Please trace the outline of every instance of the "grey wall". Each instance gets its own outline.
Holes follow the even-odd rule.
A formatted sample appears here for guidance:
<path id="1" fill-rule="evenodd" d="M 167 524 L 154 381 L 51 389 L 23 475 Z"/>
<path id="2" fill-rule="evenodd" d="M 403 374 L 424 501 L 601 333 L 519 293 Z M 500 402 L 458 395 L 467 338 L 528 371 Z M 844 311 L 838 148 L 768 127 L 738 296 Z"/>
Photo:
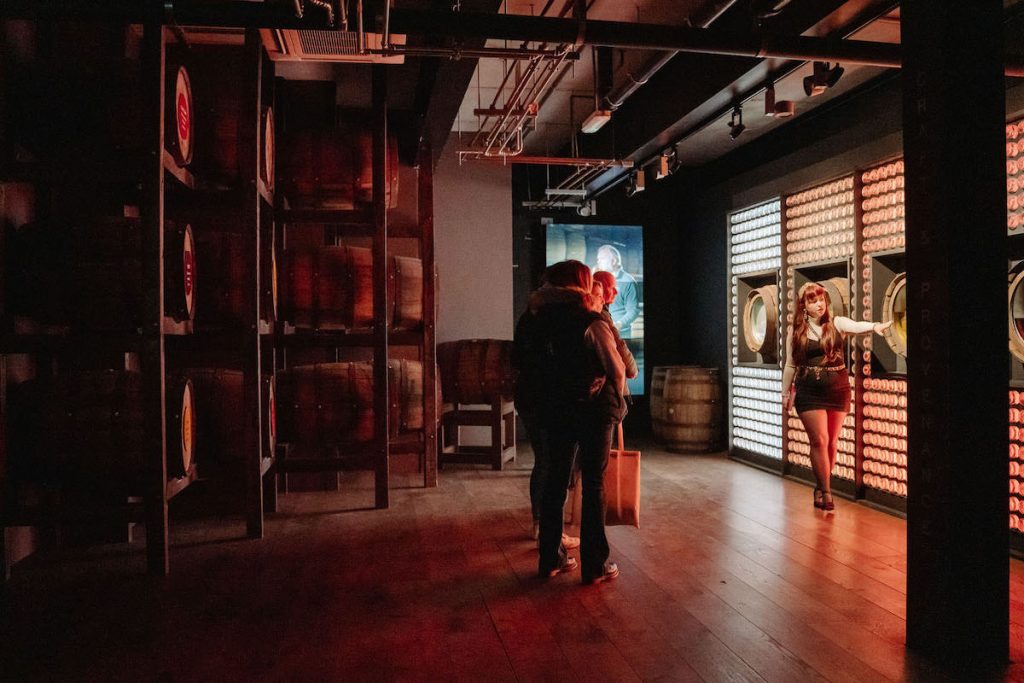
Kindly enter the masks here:
<path id="1" fill-rule="evenodd" d="M 434 175 L 434 201 L 436 258 L 439 275 L 439 305 L 437 329 L 437 343 L 467 338 L 488 338 L 511 339 L 514 327 L 512 280 L 512 194 L 511 167 L 471 160 L 460 167 L 456 152 L 458 141 L 453 135 L 443 151 Z"/>

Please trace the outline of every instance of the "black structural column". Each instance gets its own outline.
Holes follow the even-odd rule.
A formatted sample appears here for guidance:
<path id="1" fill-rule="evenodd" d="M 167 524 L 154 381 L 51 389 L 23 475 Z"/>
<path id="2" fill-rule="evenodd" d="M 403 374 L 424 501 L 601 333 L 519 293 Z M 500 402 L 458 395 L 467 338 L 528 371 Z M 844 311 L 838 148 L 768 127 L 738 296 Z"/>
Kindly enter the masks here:
<path id="1" fill-rule="evenodd" d="M 909 340 L 908 366 L 909 448 L 907 643 L 909 648 L 958 668 L 1000 666 L 1008 660 L 1009 617 L 1007 451 L 1006 241 L 1003 34 L 1001 0 L 908 0 L 901 4 L 902 21 Z"/>

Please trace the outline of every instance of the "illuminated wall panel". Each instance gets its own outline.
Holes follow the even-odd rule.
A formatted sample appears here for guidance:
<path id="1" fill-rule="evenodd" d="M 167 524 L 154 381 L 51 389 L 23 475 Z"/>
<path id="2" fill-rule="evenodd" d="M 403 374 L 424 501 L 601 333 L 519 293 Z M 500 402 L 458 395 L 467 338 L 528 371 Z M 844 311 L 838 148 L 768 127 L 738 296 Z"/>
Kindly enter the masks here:
<path id="1" fill-rule="evenodd" d="M 740 300 L 740 291 L 749 289 L 746 283 L 758 280 L 778 285 L 778 273 L 781 266 L 781 203 L 776 199 L 729 215 L 731 290 L 730 318 L 731 324 L 730 347 L 730 446 L 777 460 L 782 458 L 781 402 L 779 397 L 781 389 L 781 370 L 776 362 L 749 362 L 750 352 L 742 350 L 740 345 L 744 344 L 741 315 L 745 302 Z M 780 311 L 774 312 L 777 322 Z"/>
<path id="2" fill-rule="evenodd" d="M 799 287 L 796 277 L 798 269 L 807 269 L 824 264 L 848 264 L 855 255 L 856 235 L 854 176 L 847 176 L 785 197 L 786 307 L 786 326 L 782 336 L 783 340 L 793 320 L 795 290 Z M 852 400 L 850 413 L 846 417 L 838 446 L 837 462 L 833 472 L 834 477 L 851 482 L 856 481 L 856 403 Z M 785 451 L 787 463 L 807 468 L 811 467 L 808 437 L 794 408 L 785 418 L 786 429 Z M 857 272 L 853 269 L 850 274 L 850 316 L 854 317 L 858 304 L 856 293 Z M 856 371 L 856 356 L 850 359 L 851 373 Z M 850 375 L 851 389 L 855 388 L 855 379 Z"/>

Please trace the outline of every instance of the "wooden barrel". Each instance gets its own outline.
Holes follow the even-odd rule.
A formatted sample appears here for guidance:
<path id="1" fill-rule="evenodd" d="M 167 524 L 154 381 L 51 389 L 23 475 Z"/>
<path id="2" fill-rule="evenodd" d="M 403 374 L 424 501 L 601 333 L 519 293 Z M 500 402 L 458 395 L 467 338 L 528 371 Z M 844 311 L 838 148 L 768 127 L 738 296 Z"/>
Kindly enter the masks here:
<path id="1" fill-rule="evenodd" d="M 244 393 L 244 375 L 243 371 L 220 368 L 190 368 L 188 374 L 195 387 L 197 417 L 196 424 L 196 449 L 203 461 L 240 462 L 250 457 L 244 452 L 247 427 Z M 264 414 L 264 436 L 267 452 L 272 454 L 276 436 L 273 375 L 266 375 L 262 378 L 261 387 L 265 403 Z"/>
<path id="2" fill-rule="evenodd" d="M 831 303 L 831 311 L 833 320 L 839 316 L 850 317 L 850 288 L 848 279 L 839 277 L 834 277 L 817 283 L 825 289 L 829 296 Z"/>
<path id="3" fill-rule="evenodd" d="M 666 373 L 668 369 L 666 366 L 656 366 L 652 372 L 652 378 L 649 395 L 649 401 L 652 430 L 652 434 L 656 437 L 661 437 L 663 425 L 665 418 L 664 390 Z"/>
<path id="4" fill-rule="evenodd" d="M 290 250 L 285 252 L 284 265 L 284 318 L 297 327 L 319 329 L 341 329 L 350 325 L 353 292 L 349 248 L 341 246 L 327 246 L 314 249 Z"/>
<path id="5" fill-rule="evenodd" d="M 397 329 L 418 329 L 423 321 L 423 261 L 418 258 L 394 256 L 392 260 L 394 289 L 393 298 L 394 304 L 393 327 Z"/>
<path id="6" fill-rule="evenodd" d="M 92 221 L 89 226 L 75 229 L 76 257 L 69 269 L 72 276 L 71 291 L 75 301 L 75 321 L 82 327 L 104 329 L 142 326 L 144 310 L 141 253 L 141 225 L 137 218 L 111 218 Z M 167 221 L 165 226 L 164 273 L 164 314 L 178 321 L 188 321 L 194 319 L 196 291 L 196 253 L 191 226 Z"/>
<path id="7" fill-rule="evenodd" d="M 884 338 L 891 349 L 899 355 L 907 357 L 907 330 L 906 273 L 898 273 L 888 286 L 882 303 L 882 322 L 892 321 L 892 325 L 884 331 Z"/>
<path id="8" fill-rule="evenodd" d="M 279 425 L 278 438 L 285 443 L 326 446 L 369 442 L 374 438 L 375 417 L 372 362 L 341 362 L 299 366 L 278 373 L 277 382 L 279 401 L 272 403 Z M 421 361 L 392 359 L 388 364 L 389 428 L 392 436 L 405 432 L 424 429 L 424 398 L 423 369 Z"/>
<path id="9" fill-rule="evenodd" d="M 279 189 L 293 208 L 352 209 L 372 204 L 372 129 L 355 119 L 343 119 L 336 130 L 310 130 L 291 132 L 280 154 L 281 173 Z M 397 206 L 399 169 L 396 138 L 389 135 L 386 162 L 386 202 L 389 209 Z"/>
<path id="10" fill-rule="evenodd" d="M 87 485 L 102 481 L 103 488 L 140 492 L 140 479 L 147 465 L 147 443 L 143 412 L 142 377 L 137 372 L 109 369 L 81 371 L 59 377 L 33 380 L 17 386 L 12 392 L 12 454 L 21 473 L 28 473 L 32 480 Z M 191 383 L 186 377 L 173 375 L 166 379 L 167 463 L 168 478 L 182 476 L 192 465 L 195 446 L 195 406 Z"/>
<path id="11" fill-rule="evenodd" d="M 373 370 L 371 363 L 342 362 L 299 366 L 278 373 L 277 380 L 278 401 L 276 405 L 278 421 L 278 437 L 282 442 L 309 445 L 328 446 L 349 443 L 364 443 L 373 440 L 374 430 Z"/>
<path id="12" fill-rule="evenodd" d="M 5 84 L 10 93 L 18 94 L 5 103 L 10 119 L 10 129 L 19 144 L 38 156 L 63 163 L 80 155 L 107 160 L 126 150 L 144 151 L 152 134 L 147 128 L 143 93 L 147 82 L 137 65 L 126 58 L 130 37 L 124 26 L 104 28 L 94 24 L 65 24 L 61 30 L 75 36 L 68 41 L 50 37 L 56 47 L 53 59 L 39 60 L 5 70 Z M 187 68 L 169 52 L 165 82 L 164 138 L 166 150 L 178 165 L 185 166 L 191 162 L 193 149 L 194 115 L 191 80 Z M 88 49 L 90 55 L 80 54 Z"/>
<path id="13" fill-rule="evenodd" d="M 665 422 L 663 426 L 663 436 L 668 451 L 685 453 L 714 451 L 719 447 L 721 437 L 722 409 L 717 368 L 683 367 L 669 368 L 666 374 L 664 395 L 665 407 Z"/>
<path id="14" fill-rule="evenodd" d="M 247 322 L 251 314 L 247 307 L 251 298 L 250 289 L 255 286 L 252 269 L 246 254 L 245 238 L 241 235 L 224 232 L 205 232 L 198 239 L 198 270 L 204 274 L 204 286 L 198 293 L 196 320 L 204 326 L 238 325 Z M 261 319 L 272 323 L 276 318 L 276 275 L 274 247 L 273 243 L 263 246 L 261 278 L 262 294 L 260 304 Z"/>
<path id="15" fill-rule="evenodd" d="M 489 404 L 498 399 L 511 400 L 514 392 L 514 376 L 511 366 L 512 341 L 491 339 L 472 339 L 444 343 L 437 346 L 437 355 L 442 387 L 442 395 L 444 403 L 479 404 Z"/>
<path id="16" fill-rule="evenodd" d="M 46 222 L 27 224 L 9 234 L 7 267 L 8 303 L 10 313 L 45 322 L 68 323 L 87 329 L 118 329 L 139 328 L 143 323 L 143 287 L 141 255 L 141 227 L 138 218 L 91 218 L 76 227 Z M 164 282 L 165 314 L 179 321 L 192 320 L 195 310 L 196 284 L 196 252 L 190 225 L 165 223 Z"/>
<path id="17" fill-rule="evenodd" d="M 772 362 L 778 357 L 778 285 L 770 284 L 752 290 L 748 295 L 744 308 L 742 320 L 743 333 L 745 342 L 749 349 L 755 353 L 761 354 L 765 362 Z"/>

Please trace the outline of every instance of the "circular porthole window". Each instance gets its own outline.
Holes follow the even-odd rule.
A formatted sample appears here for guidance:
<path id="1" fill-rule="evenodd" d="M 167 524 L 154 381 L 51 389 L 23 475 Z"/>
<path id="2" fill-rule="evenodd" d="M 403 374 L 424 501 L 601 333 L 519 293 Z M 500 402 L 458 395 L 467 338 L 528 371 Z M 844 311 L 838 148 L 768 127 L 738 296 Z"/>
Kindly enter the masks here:
<path id="1" fill-rule="evenodd" d="M 907 357 L 907 330 L 906 273 L 898 273 L 890 283 L 886 291 L 882 307 L 882 322 L 892 321 L 892 325 L 884 332 L 884 338 L 891 349 L 897 354 L 903 357 Z"/>
<path id="2" fill-rule="evenodd" d="M 765 360 L 775 360 L 777 355 L 778 333 L 778 285 L 765 285 L 750 292 L 745 303 L 742 322 L 745 343 L 750 350 L 763 356 Z"/>
<path id="3" fill-rule="evenodd" d="M 1008 292 L 1008 318 L 1009 348 L 1012 354 L 1019 360 L 1024 362 L 1024 285 L 1024 268 L 1017 266 L 1010 274 Z"/>

